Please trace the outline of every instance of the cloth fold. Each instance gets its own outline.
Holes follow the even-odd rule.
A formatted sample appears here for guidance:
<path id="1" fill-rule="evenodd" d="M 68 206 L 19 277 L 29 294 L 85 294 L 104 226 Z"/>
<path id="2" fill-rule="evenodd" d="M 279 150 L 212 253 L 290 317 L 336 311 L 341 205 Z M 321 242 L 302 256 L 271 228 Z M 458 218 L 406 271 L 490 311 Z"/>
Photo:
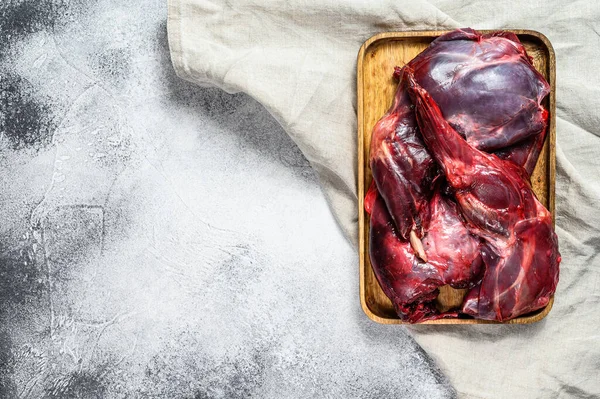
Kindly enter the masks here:
<path id="1" fill-rule="evenodd" d="M 462 397 L 485 398 L 524 397 L 593 397 L 600 394 L 600 335 L 596 332 L 600 327 L 600 259 L 600 182 L 597 178 L 600 166 L 597 154 L 600 144 L 600 96 L 596 96 L 600 82 L 594 62 L 600 55 L 600 39 L 594 28 L 600 17 L 600 3 L 579 1 L 565 5 L 557 0 L 505 4 L 495 1 L 385 1 L 374 4 L 362 1 L 324 1 L 312 7 L 298 0 L 259 3 L 249 0 L 231 2 L 199 0 L 169 0 L 168 32 L 173 66 L 180 77 L 200 85 L 216 86 L 228 92 L 245 92 L 263 104 L 303 152 L 317 173 L 332 210 L 346 236 L 355 244 L 357 238 L 356 151 L 356 57 L 361 44 L 374 34 L 386 31 L 451 29 L 458 27 L 481 29 L 520 28 L 538 30 L 551 39 L 557 55 L 557 231 L 562 255 L 561 276 L 554 307 L 547 318 L 535 325 L 437 326 L 409 326 L 418 342 L 440 363 Z"/>

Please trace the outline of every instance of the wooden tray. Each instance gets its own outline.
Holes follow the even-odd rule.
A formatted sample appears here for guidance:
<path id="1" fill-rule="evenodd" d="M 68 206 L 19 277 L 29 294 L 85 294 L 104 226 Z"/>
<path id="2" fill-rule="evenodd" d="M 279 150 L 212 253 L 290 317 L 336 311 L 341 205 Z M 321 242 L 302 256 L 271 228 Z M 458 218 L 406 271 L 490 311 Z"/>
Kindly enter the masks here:
<path id="1" fill-rule="evenodd" d="M 416 32 L 392 32 L 379 34 L 368 39 L 362 46 L 358 54 L 357 67 L 358 139 L 358 200 L 359 224 L 360 299 L 363 310 L 374 321 L 385 324 L 404 324 L 396 315 L 391 302 L 382 291 L 372 270 L 368 254 L 369 240 L 369 217 L 364 210 L 364 197 L 373 177 L 368 163 L 371 134 L 375 124 L 390 107 L 397 85 L 391 77 L 395 66 L 403 66 L 428 46 L 430 42 L 448 31 L 418 31 Z M 538 198 L 554 215 L 555 201 L 555 56 L 552 46 L 547 38 L 539 32 L 524 30 L 509 30 L 518 36 L 533 60 L 534 66 L 547 80 L 551 86 L 551 91 L 542 104 L 549 112 L 549 129 L 546 141 L 531 179 L 533 188 Z M 446 308 L 459 305 L 467 290 L 455 290 L 446 286 L 441 289 L 438 301 L 441 306 Z M 551 309 L 553 302 L 553 297 L 546 307 L 535 312 L 506 322 L 520 324 L 536 322 L 545 317 Z M 485 320 L 452 318 L 425 322 L 422 324 L 470 324 L 499 323 Z M 479 31 L 485 33 L 492 31 Z"/>

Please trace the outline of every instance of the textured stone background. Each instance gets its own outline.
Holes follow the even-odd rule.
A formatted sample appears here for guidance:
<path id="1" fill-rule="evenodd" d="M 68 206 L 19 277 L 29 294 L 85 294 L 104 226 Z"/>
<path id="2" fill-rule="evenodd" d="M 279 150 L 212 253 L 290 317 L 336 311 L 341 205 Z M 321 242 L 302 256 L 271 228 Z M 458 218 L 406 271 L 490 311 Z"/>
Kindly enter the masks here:
<path id="1" fill-rule="evenodd" d="M 1 1 L 0 11 L 0 398 L 285 398 L 289 397 L 346 398 L 454 398 L 454 391 L 403 328 L 375 325 L 364 316 L 358 302 L 357 256 L 337 228 L 311 170 L 300 152 L 263 108 L 247 96 L 194 87 L 178 79 L 171 69 L 166 36 L 166 1 L 66 0 Z"/>

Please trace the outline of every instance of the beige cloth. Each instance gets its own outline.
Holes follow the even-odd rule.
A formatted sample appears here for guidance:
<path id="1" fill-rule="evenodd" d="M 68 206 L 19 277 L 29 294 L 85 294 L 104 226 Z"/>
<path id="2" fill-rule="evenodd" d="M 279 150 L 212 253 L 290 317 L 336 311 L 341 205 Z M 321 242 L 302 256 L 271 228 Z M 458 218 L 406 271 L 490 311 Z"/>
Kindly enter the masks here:
<path id="1" fill-rule="evenodd" d="M 560 0 L 519 2 L 477 1 L 321 1 L 314 5 L 295 0 L 260 2 L 249 0 L 228 1 L 170 0 L 168 25 L 172 59 L 178 75 L 197 84 L 217 86 L 229 92 L 245 92 L 261 102 L 286 130 L 317 171 L 334 213 L 347 236 L 355 243 L 357 234 L 356 171 L 356 55 L 362 43 L 374 34 L 386 31 L 472 27 L 476 29 L 524 28 L 541 31 L 552 41 L 557 57 L 557 227 L 563 259 L 560 282 L 553 311 L 545 320 L 534 325 L 480 326 L 410 326 L 417 340 L 440 364 L 463 398 L 531 398 L 598 397 L 600 393 L 600 261 L 598 255 L 600 248 L 600 156 L 600 82 L 597 63 L 600 58 L 600 3 L 579 1 L 566 4 Z"/>

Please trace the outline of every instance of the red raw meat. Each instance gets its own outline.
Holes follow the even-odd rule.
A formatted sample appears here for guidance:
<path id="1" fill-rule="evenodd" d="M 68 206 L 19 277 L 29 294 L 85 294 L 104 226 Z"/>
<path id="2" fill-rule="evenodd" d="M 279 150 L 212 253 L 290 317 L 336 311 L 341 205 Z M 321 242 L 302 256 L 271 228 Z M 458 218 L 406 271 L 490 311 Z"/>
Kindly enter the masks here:
<path id="1" fill-rule="evenodd" d="M 482 319 L 505 320 L 545 306 L 556 285 L 560 258 L 549 214 L 534 197 L 526 181 L 533 170 L 544 142 L 548 112 L 539 104 L 549 91 L 549 85 L 533 67 L 530 59 L 515 35 L 501 32 L 485 35 L 466 29 L 452 32 L 437 39 L 405 68 L 415 68 L 413 79 L 422 84 L 440 104 L 443 116 L 474 146 L 493 153 L 523 168 L 490 156 L 494 167 L 480 173 L 473 173 L 479 160 L 465 142 L 456 158 L 473 168 L 470 175 L 463 178 L 473 186 L 456 191 L 460 184 L 434 184 L 440 172 L 421 136 L 403 75 L 404 68 L 396 68 L 395 75 L 400 81 L 392 106 L 374 128 L 371 144 L 370 163 L 377 188 L 371 187 L 364 206 L 371 215 L 370 257 L 378 281 L 403 321 L 417 322 L 444 317 L 457 317 L 457 312 L 440 313 L 434 304 L 440 286 L 448 284 L 456 288 L 477 286 L 468 293 L 461 311 Z M 508 187 L 503 170 L 509 170 L 507 181 L 522 181 L 499 196 L 493 189 L 496 178 L 498 187 Z M 447 165 L 458 179 L 462 171 L 457 160 Z M 459 215 L 453 196 L 458 199 L 464 215 Z M 485 277 L 481 280 L 482 261 L 486 264 Z M 469 221 L 467 230 L 463 217 Z"/>
<path id="2" fill-rule="evenodd" d="M 557 285 L 560 257 L 556 235 L 553 230 L 551 215 L 536 198 L 527 180 L 528 176 L 525 170 L 511 162 L 503 160 L 494 155 L 482 152 L 469 145 L 445 119 L 431 95 L 416 82 L 409 71 L 403 75 L 407 80 L 411 99 L 415 105 L 418 124 L 424 141 L 443 172 L 454 193 L 461 213 L 471 233 L 483 239 L 482 257 L 485 264 L 485 271 L 481 283 L 469 292 L 463 304 L 462 312 L 483 319 L 504 321 L 541 308 L 547 304 Z"/>
<path id="3" fill-rule="evenodd" d="M 385 202 L 401 238 L 408 240 L 412 230 L 418 237 L 422 237 L 429 218 L 429 209 L 427 205 L 431 196 L 434 177 L 438 174 L 437 167 L 424 144 L 420 136 L 411 102 L 406 91 L 400 86 L 396 92 L 391 108 L 377 123 L 372 133 L 370 153 L 370 164 L 374 180 L 382 197 Z"/>
<path id="4" fill-rule="evenodd" d="M 442 194 L 440 189 L 436 190 L 431 202 L 431 219 L 427 233 L 423 238 L 423 245 L 429 259 L 426 263 L 416 256 L 409 242 L 400 239 L 383 200 L 372 184 L 365 200 L 365 208 L 370 214 L 370 258 L 373 269 L 383 291 L 392 301 L 397 313 L 401 319 L 413 323 L 446 317 L 457 317 L 457 311 L 440 313 L 433 302 L 439 293 L 438 287 L 448 284 L 455 288 L 465 288 L 474 286 L 479 280 L 482 268 L 482 259 L 479 249 L 479 241 L 469 233 L 458 214 L 457 205 Z"/>
<path id="5" fill-rule="evenodd" d="M 435 100 L 449 124 L 466 139 L 469 144 L 481 150 L 492 151 L 512 145 L 526 138 L 540 133 L 546 129 L 547 113 L 540 104 L 543 99 L 550 91 L 550 86 L 534 67 L 524 47 L 513 33 L 503 32 L 482 35 L 471 29 L 459 29 L 441 36 L 433 41 L 430 46 L 407 64 L 414 72 L 415 79 Z M 538 159 L 535 154 L 529 158 Z"/>

